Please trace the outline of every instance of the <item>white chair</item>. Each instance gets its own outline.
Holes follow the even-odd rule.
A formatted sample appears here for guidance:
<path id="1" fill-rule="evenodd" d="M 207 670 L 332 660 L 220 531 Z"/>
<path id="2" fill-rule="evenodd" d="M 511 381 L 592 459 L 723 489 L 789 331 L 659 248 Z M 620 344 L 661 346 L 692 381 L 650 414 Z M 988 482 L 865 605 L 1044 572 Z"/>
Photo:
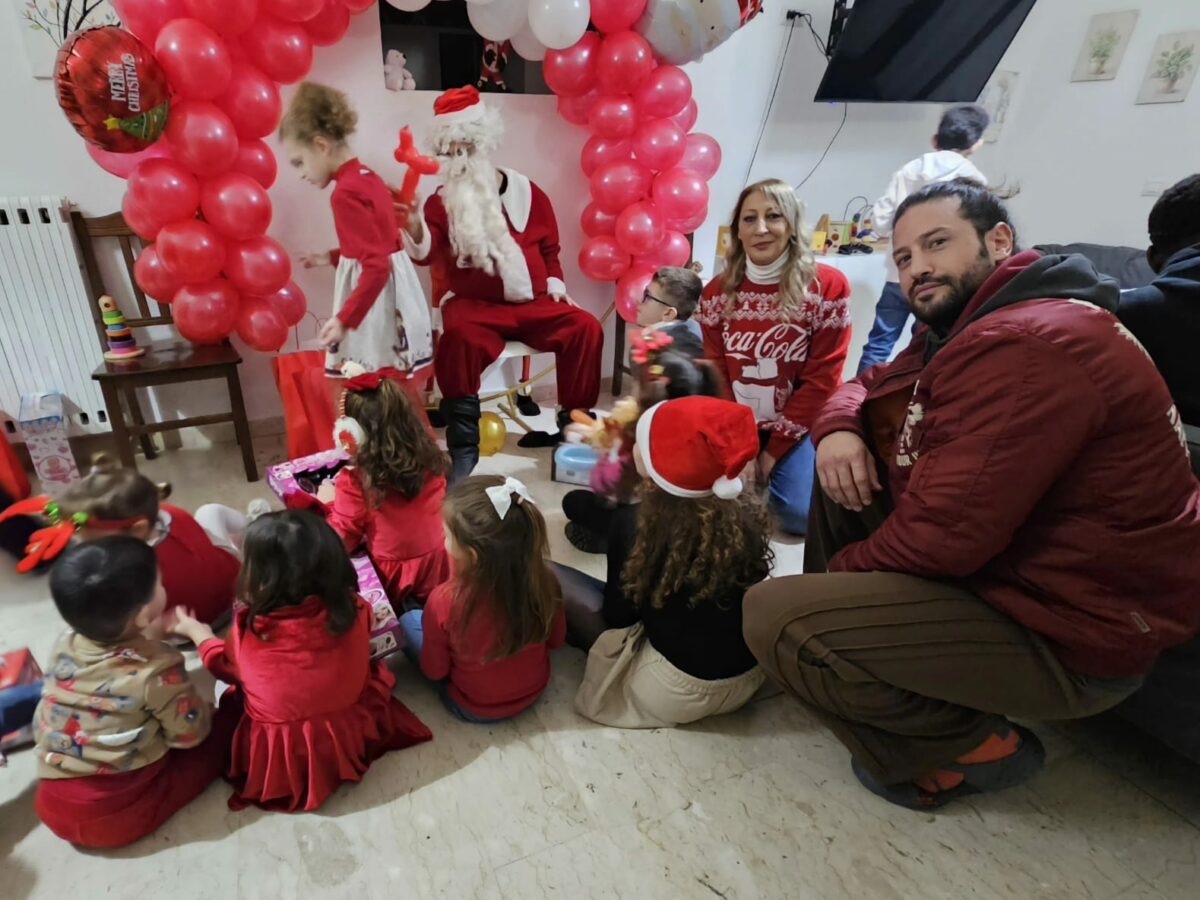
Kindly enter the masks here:
<path id="1" fill-rule="evenodd" d="M 524 420 L 517 407 L 518 396 L 531 396 L 533 385 L 553 372 L 556 367 L 554 363 L 535 374 L 531 374 L 532 357 L 539 352 L 520 341 L 508 341 L 497 359 L 480 378 L 485 381 L 489 372 L 511 360 L 522 359 L 522 374 L 517 383 L 502 390 L 479 396 L 481 404 L 497 400 L 499 409 L 527 433 L 534 429 Z"/>

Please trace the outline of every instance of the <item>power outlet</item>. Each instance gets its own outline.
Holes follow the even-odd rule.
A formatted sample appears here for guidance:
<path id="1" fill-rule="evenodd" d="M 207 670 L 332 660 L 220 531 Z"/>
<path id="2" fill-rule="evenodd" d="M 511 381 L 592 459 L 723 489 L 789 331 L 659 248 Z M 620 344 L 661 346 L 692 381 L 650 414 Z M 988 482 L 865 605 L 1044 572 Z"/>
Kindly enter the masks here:
<path id="1" fill-rule="evenodd" d="M 1162 195 L 1167 187 L 1167 183 L 1162 180 L 1152 179 L 1145 182 L 1142 191 L 1142 196 L 1147 197 L 1157 197 Z"/>

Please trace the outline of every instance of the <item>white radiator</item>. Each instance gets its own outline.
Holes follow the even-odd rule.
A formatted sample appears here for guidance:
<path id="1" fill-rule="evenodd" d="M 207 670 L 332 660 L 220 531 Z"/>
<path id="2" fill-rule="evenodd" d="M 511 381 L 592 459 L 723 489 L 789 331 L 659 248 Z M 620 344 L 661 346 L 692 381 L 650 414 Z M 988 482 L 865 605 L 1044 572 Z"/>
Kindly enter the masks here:
<path id="1" fill-rule="evenodd" d="M 90 374 L 103 359 L 69 222 L 63 211 L 67 202 L 62 197 L 42 196 L 36 197 L 0 198 L 0 427 L 15 435 L 21 394 L 57 391 L 64 395 L 72 434 L 109 431 L 102 394 Z"/>

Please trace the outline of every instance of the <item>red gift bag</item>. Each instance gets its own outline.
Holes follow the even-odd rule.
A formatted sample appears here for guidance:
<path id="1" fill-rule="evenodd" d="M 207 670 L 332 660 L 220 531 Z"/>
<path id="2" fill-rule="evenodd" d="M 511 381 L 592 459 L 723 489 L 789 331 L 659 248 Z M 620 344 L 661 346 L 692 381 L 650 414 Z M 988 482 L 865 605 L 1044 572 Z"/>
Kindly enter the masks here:
<path id="1" fill-rule="evenodd" d="M 273 362 L 274 375 L 284 409 L 289 459 L 295 459 L 333 448 L 333 426 L 335 419 L 331 387 L 325 373 L 325 353 L 320 351 L 303 351 L 276 356 Z"/>

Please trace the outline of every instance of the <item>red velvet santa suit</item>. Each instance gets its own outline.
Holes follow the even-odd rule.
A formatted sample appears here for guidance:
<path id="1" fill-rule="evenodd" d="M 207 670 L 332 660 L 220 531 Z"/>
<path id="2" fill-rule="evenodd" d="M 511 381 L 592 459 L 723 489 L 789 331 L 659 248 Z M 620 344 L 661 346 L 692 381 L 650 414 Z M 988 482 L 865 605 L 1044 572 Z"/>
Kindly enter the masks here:
<path id="1" fill-rule="evenodd" d="M 521 250 L 525 266 L 507 281 L 476 268 L 460 268 L 449 238 L 450 226 L 439 191 L 428 198 L 424 206 L 425 234 L 421 245 L 409 245 L 410 256 L 421 266 L 441 261 L 448 276 L 448 293 L 440 299 L 444 326 L 435 357 L 435 372 L 445 398 L 467 397 L 478 393 L 482 372 L 499 357 L 507 340 L 519 340 L 538 350 L 557 354 L 558 404 L 565 409 L 590 408 L 598 399 L 603 341 L 602 327 L 593 315 L 552 299 L 550 293 L 565 295 L 557 225 L 550 199 L 532 180 L 512 170 L 501 169 L 505 181 L 500 199 L 511 235 Z"/>

